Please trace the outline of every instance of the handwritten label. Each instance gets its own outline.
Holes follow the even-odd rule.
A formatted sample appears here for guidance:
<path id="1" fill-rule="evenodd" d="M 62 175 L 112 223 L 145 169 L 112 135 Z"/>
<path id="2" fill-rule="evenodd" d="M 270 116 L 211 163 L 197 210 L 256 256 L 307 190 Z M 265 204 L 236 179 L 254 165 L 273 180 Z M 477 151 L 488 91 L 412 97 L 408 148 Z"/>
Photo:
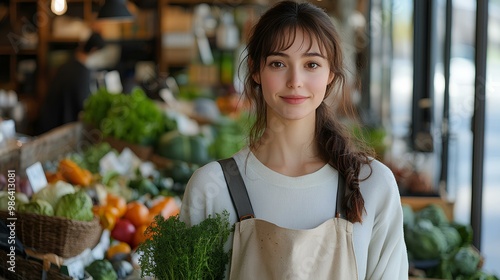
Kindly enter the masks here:
<path id="1" fill-rule="evenodd" d="M 43 188 L 48 184 L 43 168 L 40 162 L 36 162 L 36 163 L 27 168 L 26 171 L 27 176 L 32 188 L 33 192 L 35 193 L 37 192 Z"/>

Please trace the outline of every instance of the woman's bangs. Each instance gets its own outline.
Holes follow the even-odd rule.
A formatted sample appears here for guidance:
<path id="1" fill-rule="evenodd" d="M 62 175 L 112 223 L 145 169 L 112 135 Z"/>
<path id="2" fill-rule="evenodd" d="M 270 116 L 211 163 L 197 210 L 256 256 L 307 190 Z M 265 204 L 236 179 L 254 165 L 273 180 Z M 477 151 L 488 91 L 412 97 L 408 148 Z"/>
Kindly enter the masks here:
<path id="1" fill-rule="evenodd" d="M 266 58 L 273 53 L 280 52 L 286 50 L 292 46 L 295 40 L 296 36 L 296 28 L 290 27 L 286 27 L 282 28 L 277 28 L 274 33 L 269 34 L 286 34 L 283 36 L 273 36 L 272 38 L 268 38 L 267 42 L 269 42 L 268 47 L 263 49 L 264 53 L 264 58 Z"/>
<path id="2" fill-rule="evenodd" d="M 285 36 L 281 36 L 270 38 L 268 46 L 264 51 L 265 52 L 263 57 L 268 57 L 270 54 L 283 51 L 289 49 L 293 44 L 296 38 L 298 29 L 303 30 L 304 35 L 302 45 L 306 47 L 306 51 L 309 51 L 312 47 L 313 43 L 317 43 L 320 49 L 321 54 L 326 57 L 330 57 L 331 53 L 328 52 L 328 48 L 324 39 L 322 39 L 320 34 L 309 26 L 297 26 L 295 27 L 288 27 L 278 31 L 279 32 L 275 34 L 286 34 Z"/>

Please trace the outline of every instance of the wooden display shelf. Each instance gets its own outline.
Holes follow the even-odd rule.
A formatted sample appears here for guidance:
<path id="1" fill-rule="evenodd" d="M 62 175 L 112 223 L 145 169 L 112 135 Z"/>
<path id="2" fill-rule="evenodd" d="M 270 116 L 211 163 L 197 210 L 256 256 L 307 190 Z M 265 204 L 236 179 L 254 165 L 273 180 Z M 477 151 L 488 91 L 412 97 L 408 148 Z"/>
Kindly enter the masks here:
<path id="1" fill-rule="evenodd" d="M 436 204 L 442 207 L 447 217 L 452 222 L 454 218 L 454 202 L 448 201 L 440 197 L 414 196 L 402 196 L 401 199 L 402 204 L 406 204 L 410 206 L 414 211 L 418 211 L 422 209 L 431 204 Z"/>

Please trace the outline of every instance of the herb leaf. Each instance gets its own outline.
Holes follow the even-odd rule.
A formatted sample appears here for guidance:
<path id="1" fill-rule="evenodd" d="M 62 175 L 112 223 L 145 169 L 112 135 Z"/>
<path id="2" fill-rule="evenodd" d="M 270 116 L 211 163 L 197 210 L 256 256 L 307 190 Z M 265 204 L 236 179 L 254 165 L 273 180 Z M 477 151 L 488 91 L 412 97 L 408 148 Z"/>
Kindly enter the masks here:
<path id="1" fill-rule="evenodd" d="M 156 216 L 153 222 L 147 229 L 145 235 L 151 237 L 139 246 L 137 250 L 140 256 L 139 264 L 141 268 L 141 277 L 154 276 L 159 279 L 166 280 L 172 279 L 181 280 L 222 279 L 229 259 L 229 253 L 224 251 L 224 245 L 228 238 L 231 231 L 229 220 L 229 213 L 224 210 L 221 214 L 217 213 L 214 217 L 210 216 L 206 219 L 197 225 L 190 227 L 180 220 L 178 215 L 165 219 L 160 215 Z"/>

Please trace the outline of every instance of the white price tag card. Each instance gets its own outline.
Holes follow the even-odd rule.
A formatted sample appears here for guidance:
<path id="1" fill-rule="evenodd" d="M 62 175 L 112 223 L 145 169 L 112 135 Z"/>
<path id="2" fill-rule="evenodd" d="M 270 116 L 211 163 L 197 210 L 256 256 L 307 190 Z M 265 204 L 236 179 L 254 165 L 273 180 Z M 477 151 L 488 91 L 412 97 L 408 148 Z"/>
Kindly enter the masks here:
<path id="1" fill-rule="evenodd" d="M 26 173 L 31 186 L 34 193 L 36 193 L 41 189 L 45 187 L 48 183 L 42 166 L 40 162 L 36 162 L 36 163 L 30 166 L 26 169 Z"/>

